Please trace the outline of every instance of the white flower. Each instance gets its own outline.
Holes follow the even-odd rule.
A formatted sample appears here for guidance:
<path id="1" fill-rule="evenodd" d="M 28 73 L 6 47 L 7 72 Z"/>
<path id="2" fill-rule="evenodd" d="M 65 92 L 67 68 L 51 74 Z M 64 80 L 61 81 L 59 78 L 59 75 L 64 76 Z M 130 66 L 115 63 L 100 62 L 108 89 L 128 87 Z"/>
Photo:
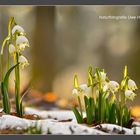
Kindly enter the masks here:
<path id="1" fill-rule="evenodd" d="M 9 52 L 10 54 L 14 54 L 14 53 L 16 50 L 14 45 L 12 44 L 10 44 L 9 47 Z"/>
<path id="2" fill-rule="evenodd" d="M 126 90 L 125 93 L 126 98 L 132 100 L 134 99 L 136 95 L 133 91 L 129 90 Z"/>
<path id="3" fill-rule="evenodd" d="M 19 52 L 21 51 L 25 51 L 24 50 L 26 46 L 29 47 L 29 43 L 28 39 L 24 36 L 18 36 L 17 40 L 16 38 L 17 49 Z"/>
<path id="4" fill-rule="evenodd" d="M 79 93 L 77 89 L 73 89 L 72 92 L 73 95 L 75 96 L 79 96 Z"/>
<path id="5" fill-rule="evenodd" d="M 81 84 L 79 87 L 83 93 L 85 93 L 90 94 L 91 92 L 91 87 L 87 87 L 89 86 L 86 84 Z"/>
<path id="6" fill-rule="evenodd" d="M 101 77 L 101 81 L 104 82 L 106 79 L 106 73 L 102 72 L 100 72 Z M 97 81 L 98 79 L 97 74 L 95 74 L 95 77 Z"/>
<path id="7" fill-rule="evenodd" d="M 108 84 L 106 83 L 103 87 L 103 91 L 106 92 L 108 89 Z"/>
<path id="8" fill-rule="evenodd" d="M 101 76 L 101 80 L 104 81 L 106 80 L 106 73 L 102 72 L 100 72 Z"/>
<path id="9" fill-rule="evenodd" d="M 23 69 L 24 67 L 29 65 L 28 60 L 22 55 L 20 56 L 19 57 L 19 62 L 21 65 Z"/>
<path id="10" fill-rule="evenodd" d="M 79 96 L 81 94 L 86 94 L 90 95 L 92 90 L 90 89 L 92 88 L 87 86 L 89 85 L 85 84 L 81 84 L 80 86 L 79 84 L 79 89 L 74 88 L 72 91 L 72 94 L 76 96 Z"/>
<path id="11" fill-rule="evenodd" d="M 132 80 L 130 78 L 128 81 L 128 88 L 129 90 L 133 90 L 133 91 L 137 89 L 136 83 Z"/>
<path id="12" fill-rule="evenodd" d="M 21 26 L 17 25 L 15 25 L 12 30 L 12 34 L 13 34 L 17 31 L 16 30 L 20 32 L 24 32 L 24 30 Z"/>
<path id="13" fill-rule="evenodd" d="M 119 87 L 119 84 L 115 81 L 110 81 L 108 84 L 108 86 L 109 90 L 113 93 L 118 91 Z"/>

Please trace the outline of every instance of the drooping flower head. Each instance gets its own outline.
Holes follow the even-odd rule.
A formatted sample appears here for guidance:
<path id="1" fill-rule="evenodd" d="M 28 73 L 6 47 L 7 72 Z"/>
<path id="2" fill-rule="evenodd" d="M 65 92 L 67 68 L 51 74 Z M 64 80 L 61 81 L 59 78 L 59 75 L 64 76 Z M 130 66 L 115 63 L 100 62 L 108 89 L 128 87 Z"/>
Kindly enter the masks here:
<path id="1" fill-rule="evenodd" d="M 24 32 L 24 30 L 21 26 L 17 25 L 15 25 L 12 30 L 12 34 L 13 34 L 17 31 L 20 32 Z"/>
<path id="2" fill-rule="evenodd" d="M 22 55 L 20 56 L 19 57 L 19 62 L 21 65 L 23 69 L 24 67 L 29 65 L 28 60 Z"/>
<path id="3" fill-rule="evenodd" d="M 137 89 L 138 89 L 136 85 L 135 81 L 134 81 L 130 79 L 128 81 L 128 89 L 133 91 Z"/>
<path id="4" fill-rule="evenodd" d="M 129 90 L 126 90 L 125 93 L 125 97 L 128 99 L 133 100 L 134 99 L 136 95 L 133 91 Z"/>
<path id="5" fill-rule="evenodd" d="M 26 46 L 29 47 L 29 43 L 28 39 L 24 36 L 18 36 L 16 40 L 17 49 L 19 52 L 24 51 L 24 50 Z"/>
<path id="6" fill-rule="evenodd" d="M 109 81 L 108 86 L 109 90 L 113 93 L 118 91 L 119 87 L 119 83 L 118 83 L 115 81 Z"/>
<path id="7" fill-rule="evenodd" d="M 87 96 L 90 96 L 92 89 L 91 91 L 91 87 L 86 84 L 82 84 L 78 86 L 80 87 L 76 89 L 75 87 L 72 91 L 72 94 L 75 96 L 80 96 L 82 94 L 87 94 Z"/>
<path id="8" fill-rule="evenodd" d="M 9 52 L 12 56 L 14 54 L 16 50 L 14 45 L 12 44 L 10 44 L 9 47 Z"/>

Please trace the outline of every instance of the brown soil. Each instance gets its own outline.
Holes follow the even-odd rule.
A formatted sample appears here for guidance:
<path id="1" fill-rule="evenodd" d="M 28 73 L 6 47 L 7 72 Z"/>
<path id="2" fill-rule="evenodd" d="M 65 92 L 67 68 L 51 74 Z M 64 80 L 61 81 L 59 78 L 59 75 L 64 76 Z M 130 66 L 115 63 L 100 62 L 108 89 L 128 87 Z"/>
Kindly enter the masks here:
<path id="1" fill-rule="evenodd" d="M 21 117 L 19 118 L 23 118 L 31 120 L 40 120 L 41 119 L 38 115 L 34 114 L 25 114 Z M 11 112 L 10 115 L 14 116 L 19 117 L 16 113 L 17 112 Z M 6 113 L 2 112 L 0 112 L 0 118 L 2 115 L 6 115 Z"/>

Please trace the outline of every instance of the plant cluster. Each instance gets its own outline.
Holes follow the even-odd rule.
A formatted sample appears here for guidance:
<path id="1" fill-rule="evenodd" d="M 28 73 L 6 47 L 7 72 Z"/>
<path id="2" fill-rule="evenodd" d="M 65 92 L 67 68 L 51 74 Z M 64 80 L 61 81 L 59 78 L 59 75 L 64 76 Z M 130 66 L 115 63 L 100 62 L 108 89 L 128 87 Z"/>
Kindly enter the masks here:
<path id="1" fill-rule="evenodd" d="M 127 65 L 126 67 L 125 65 L 123 76 L 123 78 L 119 85 L 119 83 L 118 82 L 110 80 L 107 76 L 107 74 L 103 68 L 103 70 L 99 70 L 99 68 L 95 67 L 95 74 L 93 74 L 93 70 L 91 65 L 88 71 L 88 84 L 83 84 L 79 85 L 78 81 L 78 77 L 76 74 L 74 77 L 74 89 L 72 90 L 72 94 L 78 99 L 79 107 L 80 112 L 75 106 L 73 109 L 73 111 L 76 117 L 78 123 L 84 123 L 85 118 L 83 117 L 83 113 L 82 100 L 84 100 L 84 107 L 86 115 L 86 123 L 90 125 L 90 124 L 97 123 L 109 123 L 118 124 L 118 125 L 127 127 L 131 119 L 131 116 L 130 111 L 127 105 L 127 101 L 130 100 L 134 101 L 132 100 L 134 99 L 136 95 L 134 92 L 137 88 L 136 84 L 128 75 Z"/>
<path id="2" fill-rule="evenodd" d="M 27 46 L 28 48 L 29 46 L 29 42 L 27 38 L 26 39 L 26 34 L 23 28 L 17 24 L 14 18 L 15 17 L 11 17 L 9 21 L 8 28 L 8 34 L 6 38 L 4 40 L 2 44 L 0 55 L 1 65 L 1 90 L 3 105 L 3 110 L 5 113 L 10 114 L 11 110 L 11 106 L 8 92 L 9 82 L 9 77 L 12 71 L 15 71 L 15 98 L 16 108 L 16 112 L 18 116 L 22 116 L 23 114 L 22 103 L 24 95 L 25 97 L 26 91 L 21 98 L 20 93 L 20 69 L 25 67 L 25 66 L 29 65 L 28 60 L 23 56 L 23 52 Z M 5 51 L 7 56 L 6 61 L 6 68 L 4 68 L 4 60 L 3 62 L 4 51 Z"/>

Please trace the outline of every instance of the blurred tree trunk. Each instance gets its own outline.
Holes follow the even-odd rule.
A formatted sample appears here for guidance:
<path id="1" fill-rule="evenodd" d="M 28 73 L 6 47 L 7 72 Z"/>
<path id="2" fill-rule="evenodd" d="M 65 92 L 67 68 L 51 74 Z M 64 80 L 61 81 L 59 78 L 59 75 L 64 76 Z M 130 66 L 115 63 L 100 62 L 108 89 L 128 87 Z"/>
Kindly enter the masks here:
<path id="1" fill-rule="evenodd" d="M 55 52 L 54 37 L 55 11 L 55 7 L 53 6 L 45 7 L 47 6 L 39 6 L 37 7 L 36 8 L 36 24 L 34 36 L 33 49 L 33 84 L 35 87 L 36 88 L 42 91 L 51 91 L 52 89 L 52 83 L 54 78 L 55 72 Z"/>

